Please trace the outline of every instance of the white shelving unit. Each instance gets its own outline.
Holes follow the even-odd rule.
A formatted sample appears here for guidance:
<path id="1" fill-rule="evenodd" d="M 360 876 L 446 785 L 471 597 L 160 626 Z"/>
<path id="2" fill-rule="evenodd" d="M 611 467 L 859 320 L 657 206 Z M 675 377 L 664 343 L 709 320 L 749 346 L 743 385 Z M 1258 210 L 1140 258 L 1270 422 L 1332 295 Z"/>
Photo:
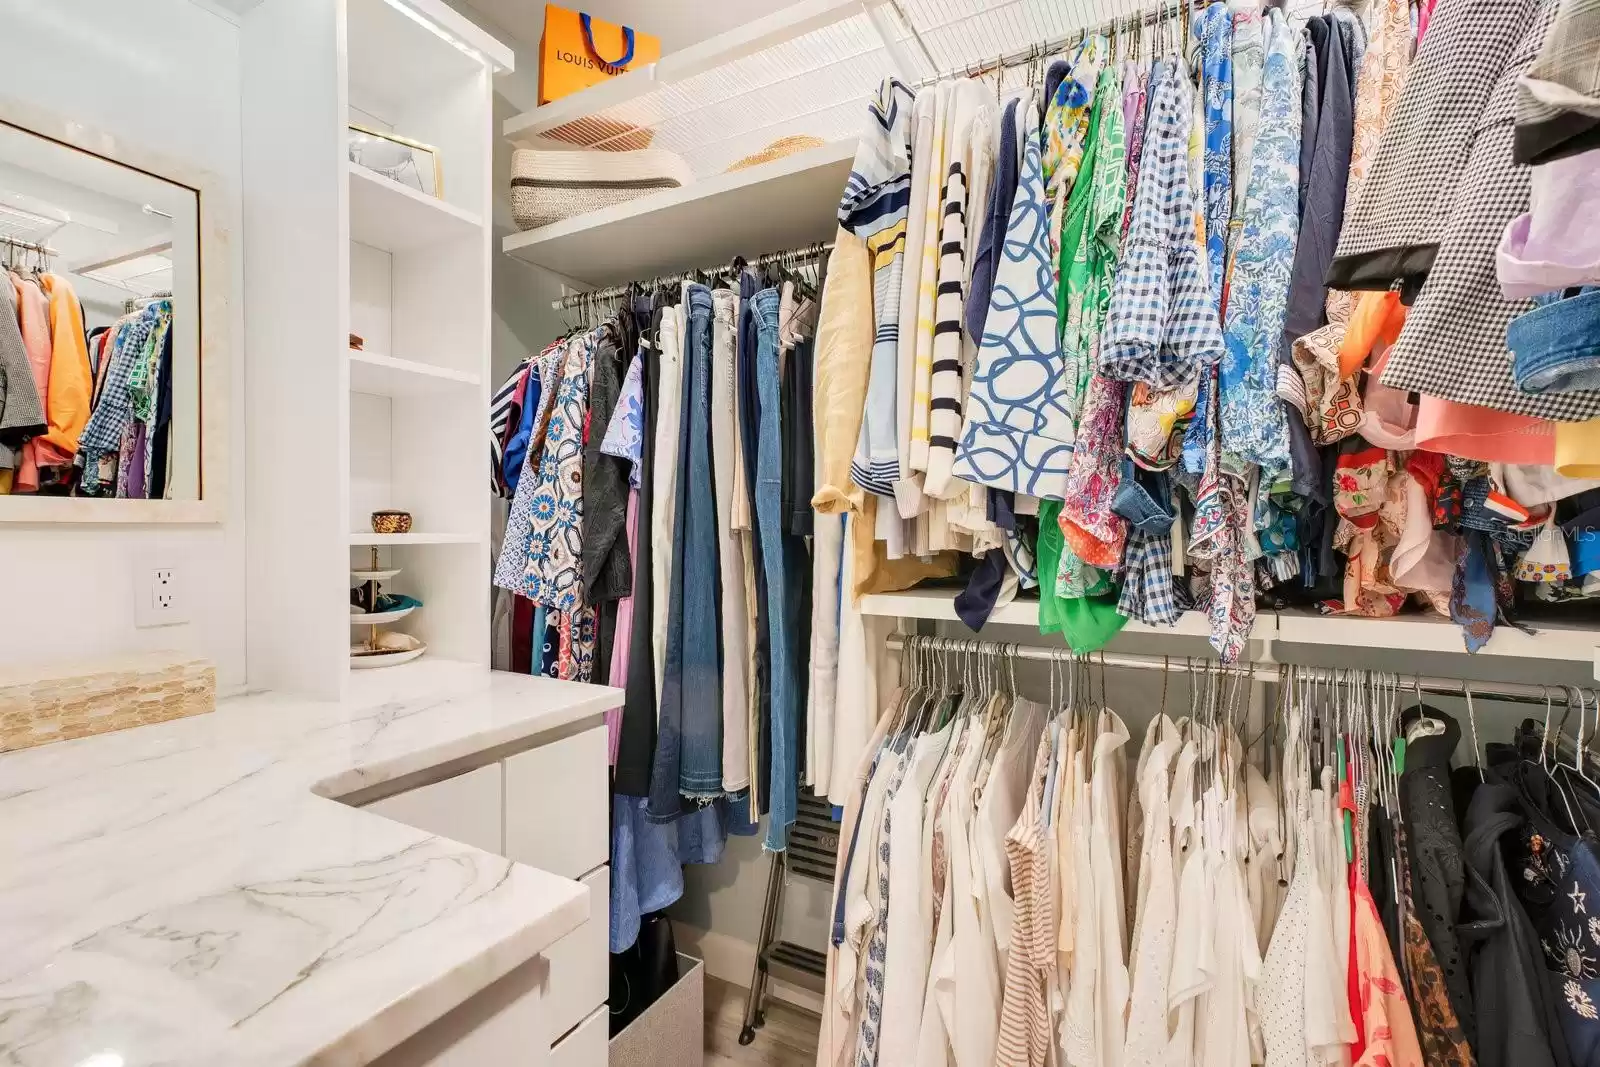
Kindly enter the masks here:
<path id="1" fill-rule="evenodd" d="M 242 15 L 245 70 L 248 389 L 268 411 L 304 413 L 304 418 L 251 419 L 251 684 L 337 698 L 383 671 L 350 671 L 349 569 L 369 567 L 375 546 L 382 566 L 402 569 L 390 591 L 418 597 L 426 606 L 397 625 L 427 643 L 426 657 L 483 671 L 489 660 L 487 451 L 483 439 L 490 371 L 493 72 L 511 68 L 511 52 L 440 0 L 262 0 Z M 348 162 L 345 128 L 353 122 L 436 147 L 442 175 L 438 198 Z M 370 533 L 370 512 L 398 508 L 413 515 L 413 532 L 399 536 Z"/>
<path id="2" fill-rule="evenodd" d="M 840 141 L 765 163 L 503 238 L 503 251 L 516 258 L 600 288 L 679 269 L 730 261 L 733 256 L 796 247 L 833 238 L 840 193 L 849 174 L 856 148 L 855 141 Z"/>
<path id="3" fill-rule="evenodd" d="M 953 603 L 958 590 L 951 588 L 935 588 L 863 596 L 860 601 L 861 614 L 865 615 L 936 621 L 960 622 Z M 1190 612 L 1183 615 L 1175 627 L 1161 627 L 1130 621 L 1118 634 L 1133 636 L 1207 638 L 1209 630 L 1206 618 L 1198 613 Z M 997 609 L 991 614 L 988 625 L 1026 627 L 1037 631 L 1039 623 L 1039 603 L 1032 599 L 1019 599 Z M 1260 615 L 1252 632 L 1250 640 L 1259 642 L 1274 640 L 1276 629 L 1271 615 Z"/>
<path id="4" fill-rule="evenodd" d="M 1460 628 L 1449 620 L 1430 616 L 1406 615 L 1385 619 L 1322 615 L 1310 609 L 1259 613 L 1251 634 L 1256 660 L 1296 661 L 1294 653 L 1282 646 L 1348 647 L 1354 649 L 1424 653 L 1465 654 Z M 1542 624 L 1533 635 L 1502 625 L 1477 656 L 1593 665 L 1600 661 L 1600 629 Z M 960 622 L 954 608 L 955 589 L 941 588 L 862 596 L 859 607 L 863 615 L 944 622 Z M 1129 622 L 1118 636 L 1207 638 L 1210 630 L 1205 615 L 1189 611 L 1172 628 Z M 1040 611 L 1036 600 L 1017 600 L 994 611 L 984 632 L 988 636 L 988 626 L 1024 627 L 1037 631 Z"/>

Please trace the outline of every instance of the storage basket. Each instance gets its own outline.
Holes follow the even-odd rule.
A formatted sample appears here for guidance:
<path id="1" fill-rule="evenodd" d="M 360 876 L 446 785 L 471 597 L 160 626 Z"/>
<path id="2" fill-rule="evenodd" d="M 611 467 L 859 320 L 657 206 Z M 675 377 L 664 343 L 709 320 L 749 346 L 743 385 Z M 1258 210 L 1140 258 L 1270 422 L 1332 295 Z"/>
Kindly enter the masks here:
<path id="1" fill-rule="evenodd" d="M 514 221 L 522 229 L 531 229 L 691 183 L 694 175 L 682 157 L 660 149 L 621 152 L 551 151 L 521 148 L 513 152 L 511 200 Z"/>
<path id="2" fill-rule="evenodd" d="M 410 532 L 412 525 L 412 517 L 408 512 L 396 510 L 374 511 L 371 518 L 373 532 L 379 534 L 402 534 Z"/>

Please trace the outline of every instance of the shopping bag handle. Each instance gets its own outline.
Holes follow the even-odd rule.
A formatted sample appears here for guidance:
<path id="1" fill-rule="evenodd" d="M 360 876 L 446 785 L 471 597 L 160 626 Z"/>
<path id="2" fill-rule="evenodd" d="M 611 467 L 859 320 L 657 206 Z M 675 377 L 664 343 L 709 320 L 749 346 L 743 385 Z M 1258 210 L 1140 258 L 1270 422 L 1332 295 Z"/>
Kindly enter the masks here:
<path id="1" fill-rule="evenodd" d="M 621 27 L 623 34 L 626 50 L 622 57 L 614 61 L 603 58 L 599 53 L 593 37 L 591 17 L 588 13 L 579 13 L 585 41 L 591 53 L 604 66 L 617 68 L 626 67 L 633 59 L 635 52 L 635 35 L 632 29 L 625 26 Z"/>

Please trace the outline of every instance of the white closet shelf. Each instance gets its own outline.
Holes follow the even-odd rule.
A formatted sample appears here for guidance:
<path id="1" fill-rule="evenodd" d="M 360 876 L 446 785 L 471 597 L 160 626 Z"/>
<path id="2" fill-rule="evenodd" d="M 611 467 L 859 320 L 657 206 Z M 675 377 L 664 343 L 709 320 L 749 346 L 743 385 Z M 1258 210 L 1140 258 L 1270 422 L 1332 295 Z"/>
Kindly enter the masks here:
<path id="1" fill-rule="evenodd" d="M 620 284 L 695 265 L 707 265 L 832 239 L 835 231 L 837 206 L 855 154 L 855 141 L 840 141 L 755 166 L 505 237 L 503 244 L 506 254 L 596 287 Z"/>
<path id="2" fill-rule="evenodd" d="M 481 236 L 483 224 L 480 216 L 396 182 L 359 165 L 346 163 L 349 178 L 350 240 L 388 252 L 402 252 L 450 241 Z"/>
<path id="3" fill-rule="evenodd" d="M 351 533 L 349 543 L 353 546 L 487 544 L 487 535 L 466 533 L 426 532 L 413 532 L 402 534 L 378 534 L 367 531 L 356 531 Z"/>
<path id="4" fill-rule="evenodd" d="M 1278 643 L 1340 645 L 1362 648 L 1424 652 L 1466 653 L 1461 628 L 1450 620 L 1434 616 L 1404 615 L 1386 619 L 1343 616 L 1324 616 L 1308 609 L 1277 613 L 1277 638 Z M 1508 625 L 1496 626 L 1493 636 L 1477 655 L 1568 662 L 1593 662 L 1600 648 L 1600 631 L 1572 626 L 1533 623 L 1537 633 L 1530 635 Z"/>
<path id="5" fill-rule="evenodd" d="M 1450 620 L 1430 616 L 1408 615 L 1385 619 L 1322 615 L 1310 609 L 1258 613 L 1250 639 L 1273 643 L 1345 647 L 1373 650 L 1466 654 L 1460 628 Z M 1564 625 L 1537 624 L 1533 636 L 1509 626 L 1497 626 L 1493 637 L 1477 655 L 1594 664 L 1600 673 L 1600 630 Z M 945 588 L 865 595 L 859 600 L 862 615 L 960 622 L 954 607 L 955 589 Z M 1120 634 L 1145 636 L 1209 637 L 1209 621 L 1202 613 L 1188 612 L 1171 628 L 1129 622 Z M 1039 611 L 1037 600 L 1017 600 L 994 611 L 989 624 L 1038 628 Z"/>
<path id="6" fill-rule="evenodd" d="M 694 91 L 701 88 L 728 98 L 751 86 L 750 78 L 737 68 L 741 60 L 757 60 L 740 66 L 780 75 L 782 64 L 762 63 L 758 54 L 801 40 L 807 34 L 860 17 L 887 0 L 802 0 L 660 58 L 656 63 L 635 68 L 624 74 L 505 120 L 502 133 L 516 144 L 526 147 L 551 147 L 544 135 L 554 132 L 558 140 L 587 147 L 616 136 L 619 130 L 652 126 L 711 99 Z M 702 86 L 689 80 L 711 74 L 711 83 Z M 826 66 L 827 60 L 811 56 L 811 66 Z"/>
<path id="7" fill-rule="evenodd" d="M 448 390 L 477 387 L 482 382 L 478 375 L 449 369 L 429 364 L 382 355 L 366 351 L 350 350 L 350 391 L 389 397 L 430 395 Z"/>
<path id="8" fill-rule="evenodd" d="M 860 612 L 865 615 L 948 621 L 961 621 L 953 606 L 957 590 L 952 588 L 910 590 L 905 592 L 865 595 L 860 600 Z M 1154 626 L 1131 621 L 1125 625 L 1120 634 L 1144 636 L 1174 636 L 1204 638 L 1209 637 L 1209 624 L 1206 616 L 1197 612 L 1186 612 L 1175 627 Z M 1018 599 L 993 611 L 989 624 L 1037 628 L 1039 623 L 1039 606 L 1038 601 Z M 1251 640 L 1271 640 L 1276 634 L 1270 615 L 1258 616 Z"/>

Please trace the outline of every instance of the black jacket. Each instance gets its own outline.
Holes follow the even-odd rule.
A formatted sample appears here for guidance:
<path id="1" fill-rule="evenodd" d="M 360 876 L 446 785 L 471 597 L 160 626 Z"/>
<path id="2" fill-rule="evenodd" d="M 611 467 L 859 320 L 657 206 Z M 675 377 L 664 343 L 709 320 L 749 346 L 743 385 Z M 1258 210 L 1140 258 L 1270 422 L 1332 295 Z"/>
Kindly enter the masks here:
<path id="1" fill-rule="evenodd" d="M 1479 1067 L 1569 1067 L 1570 1059 L 1546 977 L 1538 935 L 1516 895 L 1501 845 L 1502 836 L 1516 831 L 1523 823 L 1517 789 L 1494 781 L 1476 789 L 1466 813 L 1464 847 L 1468 876 L 1461 937 L 1466 952 L 1476 1012 L 1474 1049 Z"/>

